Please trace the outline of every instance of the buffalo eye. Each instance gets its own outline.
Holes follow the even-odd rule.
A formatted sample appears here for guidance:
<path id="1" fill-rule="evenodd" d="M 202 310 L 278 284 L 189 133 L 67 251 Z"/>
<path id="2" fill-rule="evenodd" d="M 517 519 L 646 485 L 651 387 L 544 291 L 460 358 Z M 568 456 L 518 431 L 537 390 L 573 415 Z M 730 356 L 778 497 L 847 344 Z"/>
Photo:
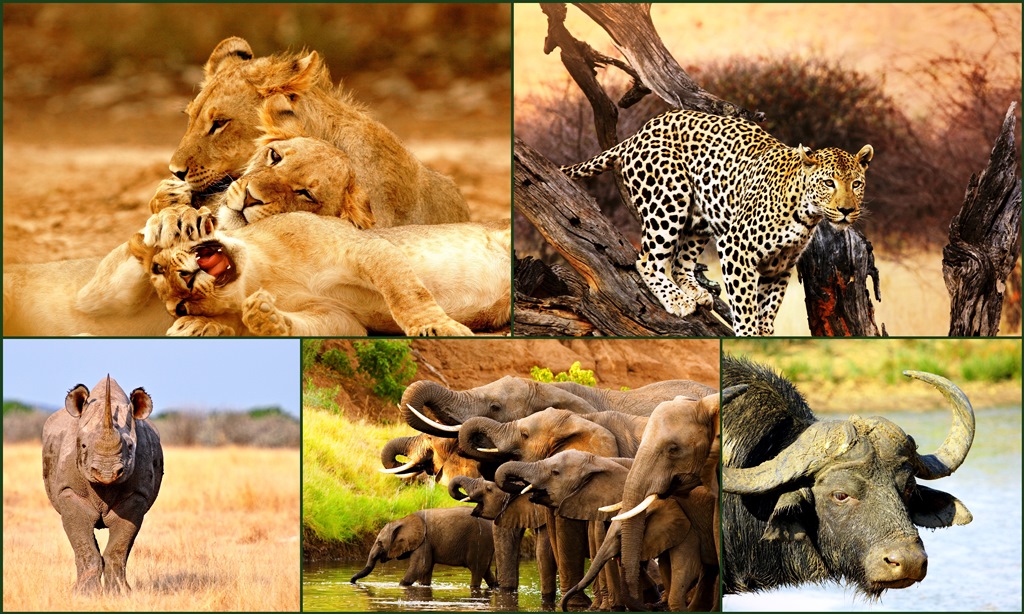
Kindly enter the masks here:
<path id="1" fill-rule="evenodd" d="M 280 162 L 284 158 L 274 149 L 269 147 L 268 152 L 268 166 L 273 166 Z"/>
<path id="2" fill-rule="evenodd" d="M 213 135 L 224 127 L 230 120 L 226 119 L 216 119 L 211 122 L 211 127 L 208 133 L 209 135 Z"/>
<path id="3" fill-rule="evenodd" d="M 836 491 L 832 493 L 832 498 L 837 502 L 842 503 L 849 499 L 850 496 L 846 493 L 841 491 Z"/>

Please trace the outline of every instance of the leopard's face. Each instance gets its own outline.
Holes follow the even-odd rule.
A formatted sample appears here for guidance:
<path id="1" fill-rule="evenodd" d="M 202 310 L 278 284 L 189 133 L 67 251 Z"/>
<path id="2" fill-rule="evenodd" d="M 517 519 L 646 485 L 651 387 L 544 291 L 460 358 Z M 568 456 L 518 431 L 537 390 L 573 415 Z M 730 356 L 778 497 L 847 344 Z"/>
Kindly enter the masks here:
<path id="1" fill-rule="evenodd" d="M 865 174 L 874 151 L 870 145 L 866 145 L 854 156 L 840 149 L 830 148 L 815 151 L 809 156 L 803 155 L 804 168 L 807 173 L 804 201 L 814 208 L 838 229 L 844 229 L 858 220 L 861 214 L 865 188 Z"/>
<path id="2" fill-rule="evenodd" d="M 191 315 L 216 316 L 231 310 L 232 302 L 227 287 L 239 277 L 238 259 L 220 241 L 210 240 L 158 250 L 154 253 L 148 267 L 151 283 L 170 314 L 176 317 Z"/>

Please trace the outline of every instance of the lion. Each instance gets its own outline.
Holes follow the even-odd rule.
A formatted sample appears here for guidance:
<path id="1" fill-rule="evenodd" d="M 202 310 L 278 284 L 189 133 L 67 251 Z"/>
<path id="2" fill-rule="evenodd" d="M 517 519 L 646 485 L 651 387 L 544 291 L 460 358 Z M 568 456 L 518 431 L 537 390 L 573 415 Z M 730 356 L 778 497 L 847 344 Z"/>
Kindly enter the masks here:
<path id="1" fill-rule="evenodd" d="M 294 106 L 294 114 L 309 136 L 323 140 L 346 153 L 381 226 L 462 222 L 469 220 L 468 206 L 453 181 L 421 164 L 390 130 L 370 117 L 348 94 L 334 88 L 327 68 L 316 51 L 255 58 L 248 42 L 235 36 L 218 43 L 206 63 L 200 91 L 187 107 L 188 127 L 170 161 L 169 169 L 180 183 L 164 185 L 180 198 L 186 193 L 202 199 L 225 188 L 244 173 L 256 148 L 261 126 L 259 112 L 265 101 L 276 96 L 286 96 Z"/>
<path id="2" fill-rule="evenodd" d="M 277 214 L 232 231 L 218 231 L 211 209 L 179 206 L 152 215 L 145 229 L 128 242 L 132 253 L 147 271 L 162 303 L 177 318 L 166 334 L 174 336 L 217 336 L 241 334 L 264 336 L 357 336 L 371 332 L 417 336 L 472 336 L 472 329 L 492 329 L 506 325 L 510 318 L 510 223 L 429 225 L 360 230 L 347 220 L 298 211 Z M 169 237 L 169 246 L 160 246 Z"/>

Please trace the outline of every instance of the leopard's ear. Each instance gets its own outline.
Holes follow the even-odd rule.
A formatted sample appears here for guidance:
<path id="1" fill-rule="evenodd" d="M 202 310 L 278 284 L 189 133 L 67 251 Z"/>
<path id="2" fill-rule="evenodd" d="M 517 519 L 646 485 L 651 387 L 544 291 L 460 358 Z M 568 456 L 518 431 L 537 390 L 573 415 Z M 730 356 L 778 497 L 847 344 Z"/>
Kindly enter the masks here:
<path id="1" fill-rule="evenodd" d="M 817 168 L 820 164 L 818 160 L 811 155 L 812 153 L 811 149 L 800 144 L 795 148 L 799 154 L 801 162 L 805 172 L 809 173 Z"/>
<path id="2" fill-rule="evenodd" d="M 263 134 L 258 140 L 259 145 L 266 145 L 272 142 L 306 136 L 302 123 L 296 115 L 290 98 L 284 94 L 275 94 L 264 101 L 259 111 L 260 127 Z"/>
<path id="3" fill-rule="evenodd" d="M 141 232 L 137 232 L 128 240 L 128 247 L 130 254 L 134 257 L 148 270 L 148 265 L 156 251 L 155 248 L 146 245 L 144 241 L 144 237 Z"/>
<path id="4" fill-rule="evenodd" d="M 206 63 L 204 69 L 205 78 L 208 80 L 222 68 L 228 64 L 228 61 L 250 61 L 253 57 L 253 52 L 248 42 L 239 37 L 230 37 L 220 42 L 214 49 Z"/>
<path id="5" fill-rule="evenodd" d="M 856 158 L 862 169 L 863 170 L 867 170 L 870 162 L 873 158 L 874 151 L 872 145 L 867 144 L 857 153 Z"/>

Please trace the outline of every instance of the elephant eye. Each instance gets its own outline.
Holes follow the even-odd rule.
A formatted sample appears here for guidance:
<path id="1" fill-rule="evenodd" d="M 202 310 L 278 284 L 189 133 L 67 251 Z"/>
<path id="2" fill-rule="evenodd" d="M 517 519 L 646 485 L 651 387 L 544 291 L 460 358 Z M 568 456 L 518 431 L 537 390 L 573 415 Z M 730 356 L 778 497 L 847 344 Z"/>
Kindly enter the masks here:
<path id="1" fill-rule="evenodd" d="M 496 403 L 492 403 L 489 408 L 491 412 L 496 412 L 500 410 L 500 406 Z"/>
<path id="2" fill-rule="evenodd" d="M 559 470 L 555 469 L 556 470 L 552 470 L 552 475 L 556 476 L 560 475 L 560 474 Z"/>

